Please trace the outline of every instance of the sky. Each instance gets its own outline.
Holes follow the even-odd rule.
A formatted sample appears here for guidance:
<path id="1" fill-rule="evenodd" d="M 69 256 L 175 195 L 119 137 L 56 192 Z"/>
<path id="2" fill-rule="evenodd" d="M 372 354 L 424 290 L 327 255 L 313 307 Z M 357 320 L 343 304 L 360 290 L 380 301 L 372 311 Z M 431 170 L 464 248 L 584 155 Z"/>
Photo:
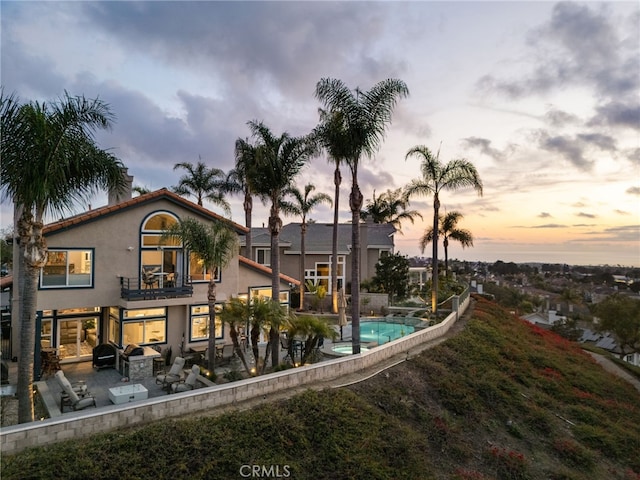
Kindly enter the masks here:
<path id="1" fill-rule="evenodd" d="M 448 257 L 462 260 L 640 266 L 640 8 L 636 2 L 394 2 L 256 2 L 1 1 L 0 76 L 5 93 L 15 93 L 23 102 L 57 100 L 64 92 L 107 101 L 117 119 L 111 131 L 97 133 L 96 142 L 124 162 L 137 185 L 153 190 L 176 185 L 182 172 L 173 168 L 177 162 L 202 162 L 228 172 L 234 165 L 235 139 L 251 137 L 247 121 L 262 121 L 276 134 L 306 135 L 317 125 L 319 103 L 313 93 L 320 78 L 337 78 L 353 89 L 367 90 L 383 79 L 394 78 L 405 81 L 411 94 L 398 102 L 378 153 L 361 161 L 358 179 L 365 201 L 389 189 L 401 188 L 420 175 L 420 160 L 405 156 L 412 147 L 424 144 L 445 162 L 464 157 L 475 165 L 485 186 L 481 198 L 473 189 L 442 192 L 442 211 L 461 211 L 460 227 L 472 231 L 475 246 L 465 249 L 452 241 Z M 415 196 L 409 207 L 422 213 L 424 219 L 404 223 L 395 238 L 396 251 L 409 256 L 421 255 L 419 239 L 433 219 L 433 199 Z M 310 161 L 296 181 L 299 188 L 312 181 L 318 191 L 333 195 L 333 168 L 324 154 Z M 351 177 L 344 170 L 340 206 L 340 221 L 350 221 L 348 199 Z M 323 205 L 310 214 L 314 221 L 332 222 L 332 208 Z M 233 221 L 244 223 L 241 197 L 230 197 Z M 253 217 L 254 227 L 267 223 L 268 208 L 257 204 Z M 2 228 L 12 223 L 12 207 L 6 202 L 0 206 Z M 107 203 L 104 195 L 91 200 L 93 208 Z M 300 220 L 287 216 L 284 223 Z"/>

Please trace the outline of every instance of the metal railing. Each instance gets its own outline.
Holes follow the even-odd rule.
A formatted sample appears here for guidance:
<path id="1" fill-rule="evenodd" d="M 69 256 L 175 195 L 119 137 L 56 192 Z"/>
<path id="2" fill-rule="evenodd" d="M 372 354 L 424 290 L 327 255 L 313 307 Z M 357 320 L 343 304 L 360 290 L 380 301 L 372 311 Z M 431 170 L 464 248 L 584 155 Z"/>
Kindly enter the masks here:
<path id="1" fill-rule="evenodd" d="M 130 278 L 120 277 L 121 289 L 121 298 L 128 300 L 152 300 L 162 298 L 168 298 L 189 297 L 193 295 L 193 287 L 190 282 L 180 282 L 176 284 L 158 286 L 150 285 L 140 281 L 138 278 Z"/>

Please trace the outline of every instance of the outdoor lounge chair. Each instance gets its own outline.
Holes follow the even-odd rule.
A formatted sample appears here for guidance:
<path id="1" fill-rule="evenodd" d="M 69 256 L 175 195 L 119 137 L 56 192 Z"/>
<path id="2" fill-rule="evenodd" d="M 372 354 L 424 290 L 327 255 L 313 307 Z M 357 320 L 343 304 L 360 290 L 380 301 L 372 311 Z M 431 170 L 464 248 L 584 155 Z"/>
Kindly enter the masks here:
<path id="1" fill-rule="evenodd" d="M 220 365 L 225 365 L 231 362 L 232 357 L 233 359 L 234 351 L 234 345 L 232 344 L 225 344 L 223 347 L 222 352 L 217 360 L 219 366 Z"/>
<path id="2" fill-rule="evenodd" d="M 63 371 L 60 370 L 56 372 L 55 377 L 61 389 L 61 409 L 66 405 L 70 405 L 69 397 L 64 388 L 65 386 L 63 380 L 64 379 L 68 381 Z M 70 383 L 72 388 L 76 393 L 79 397 L 83 397 L 88 394 L 87 387 L 84 381 L 80 381 L 77 382 Z"/>
<path id="3" fill-rule="evenodd" d="M 190 372 L 187 377 L 184 381 L 180 381 L 176 383 L 171 384 L 169 393 L 178 393 L 195 389 L 197 382 L 197 378 L 200 373 L 200 367 L 197 365 L 193 365 Z"/>
<path id="4" fill-rule="evenodd" d="M 162 388 L 169 388 L 171 384 L 179 382 L 182 378 L 182 370 L 186 361 L 183 357 L 176 357 L 171 368 L 168 372 L 163 372 L 159 373 L 156 377 L 156 384 L 162 384 Z"/>
<path id="5" fill-rule="evenodd" d="M 75 391 L 68 379 L 63 375 L 57 375 L 58 381 L 63 387 L 63 389 L 68 398 L 67 402 L 63 401 L 61 405 L 61 412 L 64 406 L 70 406 L 74 411 L 83 409 L 90 406 L 97 407 L 95 397 L 85 390 L 80 392 L 81 394 Z"/>

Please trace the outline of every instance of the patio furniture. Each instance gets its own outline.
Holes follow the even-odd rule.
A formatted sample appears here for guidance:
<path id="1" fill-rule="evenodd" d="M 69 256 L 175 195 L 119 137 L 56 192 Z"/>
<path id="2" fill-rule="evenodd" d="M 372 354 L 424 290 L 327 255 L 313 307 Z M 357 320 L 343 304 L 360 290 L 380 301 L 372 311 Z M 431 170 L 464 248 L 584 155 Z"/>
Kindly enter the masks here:
<path id="1" fill-rule="evenodd" d="M 78 393 L 66 377 L 61 370 L 57 375 L 58 381 L 62 386 L 67 398 L 61 401 L 61 410 L 62 412 L 65 406 L 70 406 L 74 411 L 81 410 L 90 406 L 97 407 L 95 397 L 85 390 Z"/>
<path id="2" fill-rule="evenodd" d="M 162 372 L 156 376 L 156 384 L 161 384 L 163 389 L 170 388 L 170 384 L 176 383 L 180 381 L 182 377 L 182 370 L 185 363 L 185 359 L 181 357 L 176 357 L 171 368 L 168 373 Z"/>
<path id="3" fill-rule="evenodd" d="M 234 348 L 233 344 L 225 344 L 222 349 L 221 354 L 217 357 L 218 365 L 225 365 L 231 362 L 234 354 Z"/>
<path id="4" fill-rule="evenodd" d="M 148 398 L 148 391 L 142 384 L 131 384 L 127 385 L 109 388 L 109 399 L 114 404 L 121 404 Z"/>
<path id="5" fill-rule="evenodd" d="M 190 372 L 187 377 L 184 381 L 180 381 L 172 384 L 170 388 L 169 393 L 178 393 L 195 389 L 197 382 L 197 378 L 200 373 L 200 367 L 197 365 L 193 365 Z"/>
<path id="6" fill-rule="evenodd" d="M 61 369 L 60 364 L 60 360 L 58 355 L 56 349 L 52 348 L 46 349 L 41 349 L 41 376 L 43 377 L 52 374 L 54 374 Z"/>

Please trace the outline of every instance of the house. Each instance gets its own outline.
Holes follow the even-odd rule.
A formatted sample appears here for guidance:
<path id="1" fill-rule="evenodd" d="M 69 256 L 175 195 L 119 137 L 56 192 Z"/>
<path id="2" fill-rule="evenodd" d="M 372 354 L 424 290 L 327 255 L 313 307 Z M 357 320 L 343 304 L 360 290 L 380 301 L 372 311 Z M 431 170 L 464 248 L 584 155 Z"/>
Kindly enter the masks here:
<path id="1" fill-rule="evenodd" d="M 224 222 L 241 237 L 247 233 L 247 229 L 165 189 L 132 198 L 110 199 L 110 204 L 45 226 L 43 232 L 49 249 L 48 260 L 40 275 L 37 300 L 37 331 L 36 348 L 56 347 L 63 363 L 92 360 L 92 350 L 97 344 L 109 343 L 121 349 L 131 344 L 166 349 L 171 347 L 174 355 L 190 348 L 204 350 L 209 339 L 207 288 L 212 274 L 216 277 L 217 302 L 220 306 L 231 297 L 271 296 L 271 269 L 238 255 L 221 271 L 208 271 L 195 255 L 186 250 L 178 241 L 161 239 L 163 230 L 180 219 L 190 217 L 205 222 Z M 281 275 L 280 302 L 289 305 L 289 290 L 299 282 L 293 277 Z M 229 334 L 217 317 L 214 336 L 222 342 L 229 342 Z M 14 331 L 19 331 L 17 312 L 13 312 Z M 19 347 L 14 335 L 14 349 Z"/>
<path id="2" fill-rule="evenodd" d="M 323 285 L 327 288 L 327 293 L 331 294 L 331 271 L 333 223 L 308 223 L 305 239 L 305 252 L 304 281 L 310 280 L 316 284 Z M 381 257 L 394 253 L 394 236 L 396 229 L 390 224 L 360 223 L 361 259 L 361 280 L 371 279 L 376 273 L 375 267 Z M 283 226 L 279 237 L 280 257 L 280 271 L 288 276 L 299 278 L 301 255 L 301 223 L 291 223 Z M 338 262 L 338 289 L 345 287 L 349 291 L 351 276 L 352 224 L 338 224 L 338 246 L 337 250 Z M 270 266 L 271 240 L 269 228 L 251 228 L 252 252 L 244 252 L 244 242 L 241 252 L 256 262 L 266 266 Z"/>
<path id="3" fill-rule="evenodd" d="M 589 329 L 584 329 L 581 338 L 579 339 L 580 343 L 587 343 L 608 351 L 613 355 L 620 357 L 621 353 L 614 336 L 609 332 L 596 332 Z M 640 352 L 631 352 L 633 353 L 625 354 L 622 358 L 623 360 L 635 366 L 640 367 Z"/>

